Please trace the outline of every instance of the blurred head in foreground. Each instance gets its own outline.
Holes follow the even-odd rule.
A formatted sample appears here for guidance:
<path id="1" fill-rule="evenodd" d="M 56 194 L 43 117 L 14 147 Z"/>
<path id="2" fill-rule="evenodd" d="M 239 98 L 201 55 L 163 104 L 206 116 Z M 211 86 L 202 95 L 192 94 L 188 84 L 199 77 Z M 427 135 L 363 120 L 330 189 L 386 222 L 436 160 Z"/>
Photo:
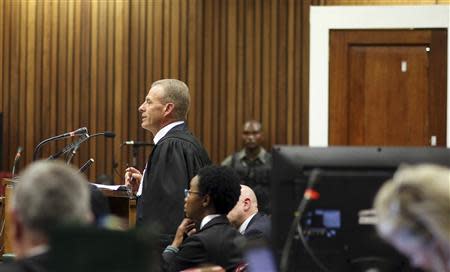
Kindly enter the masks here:
<path id="1" fill-rule="evenodd" d="M 375 207 L 378 217 L 377 230 L 381 236 L 409 258 L 412 265 L 429 271 L 450 271 L 450 169 L 432 165 L 404 166 L 395 173 L 394 177 L 382 186 L 375 199 Z"/>

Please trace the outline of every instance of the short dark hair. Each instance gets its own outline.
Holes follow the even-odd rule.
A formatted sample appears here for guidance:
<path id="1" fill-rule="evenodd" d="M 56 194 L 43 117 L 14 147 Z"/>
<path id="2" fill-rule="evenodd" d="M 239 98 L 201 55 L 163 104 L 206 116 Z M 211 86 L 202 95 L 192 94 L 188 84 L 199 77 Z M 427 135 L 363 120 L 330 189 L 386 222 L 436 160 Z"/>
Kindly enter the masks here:
<path id="1" fill-rule="evenodd" d="M 222 214 L 227 214 L 236 204 L 240 195 L 240 179 L 237 173 L 232 168 L 225 166 L 207 166 L 199 170 L 198 174 L 199 180 L 199 190 L 202 195 L 209 195 L 217 213 Z"/>

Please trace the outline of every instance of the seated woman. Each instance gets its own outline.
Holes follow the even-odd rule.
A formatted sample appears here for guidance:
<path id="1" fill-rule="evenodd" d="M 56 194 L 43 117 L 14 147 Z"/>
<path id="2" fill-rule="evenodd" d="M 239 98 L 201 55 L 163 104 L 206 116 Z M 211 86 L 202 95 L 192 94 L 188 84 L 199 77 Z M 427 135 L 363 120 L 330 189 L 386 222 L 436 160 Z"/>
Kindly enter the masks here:
<path id="1" fill-rule="evenodd" d="M 430 165 L 401 167 L 395 174 L 392 180 L 387 181 L 382 187 L 375 198 L 375 208 L 378 218 L 377 229 L 380 235 L 400 251 L 408 256 L 412 265 L 427 270 L 439 272 L 450 271 L 450 170 L 442 167 Z"/>
<path id="2" fill-rule="evenodd" d="M 171 245 L 167 247 L 163 253 L 163 258 L 167 265 L 169 271 L 178 271 L 194 267 L 199 267 L 205 265 L 218 265 L 222 267 L 227 271 L 234 270 L 242 262 L 241 253 L 238 244 L 242 237 L 238 231 L 232 227 L 226 216 L 235 205 L 239 199 L 240 191 L 239 176 L 229 167 L 208 166 L 199 170 L 198 174 L 190 181 L 190 189 L 186 190 L 185 205 L 184 206 L 186 217 L 178 228 L 174 239 Z M 186 234 L 191 235 L 186 238 Z"/>

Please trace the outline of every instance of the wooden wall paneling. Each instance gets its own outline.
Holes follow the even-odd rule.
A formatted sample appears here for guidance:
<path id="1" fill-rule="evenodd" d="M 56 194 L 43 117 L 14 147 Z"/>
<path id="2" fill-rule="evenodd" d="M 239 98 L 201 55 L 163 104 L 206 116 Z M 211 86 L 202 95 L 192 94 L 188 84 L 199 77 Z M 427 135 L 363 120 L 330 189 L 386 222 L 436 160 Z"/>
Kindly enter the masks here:
<path id="1" fill-rule="evenodd" d="M 277 74 L 277 98 L 278 96 L 276 108 L 272 113 L 276 116 L 273 118 L 276 119 L 276 137 L 275 142 L 284 142 L 287 134 L 287 123 L 286 113 L 290 110 L 287 107 L 287 67 L 289 60 L 288 61 L 287 48 L 288 50 L 287 41 L 288 36 L 287 33 L 288 13 L 287 4 L 287 0 L 280 0 L 279 5 L 279 14 L 283 14 L 285 16 L 278 16 L 278 39 L 279 43 L 277 48 L 278 54 L 277 58 L 278 62 L 277 65 L 278 69 Z"/>
<path id="2" fill-rule="evenodd" d="M 0 20 L 1 24 L 0 30 L 2 33 L 2 50 L 1 52 L 3 56 L 2 63 L 0 63 L 2 71 L 1 70 L 2 78 L 0 83 L 2 90 L 2 106 L 1 104 L 3 115 L 3 129 L 2 162 L 1 169 L 9 169 L 10 153 L 9 132 L 9 122 L 10 116 L 9 112 L 10 98 L 9 92 L 11 55 L 10 54 L 11 31 L 10 30 L 11 26 L 10 22 L 11 18 L 11 3 L 8 1 L 4 1 L 2 5 L 3 15 Z"/>
<path id="3" fill-rule="evenodd" d="M 129 100 L 126 91 L 128 76 L 128 63 L 129 57 L 127 48 L 125 48 L 128 43 L 129 35 L 128 36 L 129 18 L 129 1 L 116 1 L 115 18 L 116 23 L 115 28 L 115 41 L 114 78 L 114 129 L 119 136 L 118 139 L 123 139 L 125 132 L 122 127 L 122 124 L 126 124 L 130 120 L 127 120 L 125 112 L 129 104 Z M 120 147 L 119 141 L 115 141 L 113 148 L 118 151 Z M 122 154 L 118 152 L 118 160 L 122 162 Z"/>
<path id="4" fill-rule="evenodd" d="M 203 91 L 205 88 L 203 79 L 205 72 L 205 63 L 204 65 L 205 57 L 205 46 L 204 37 L 206 37 L 205 32 L 206 25 L 210 22 L 205 22 L 205 2 L 200 0 L 196 2 L 198 3 L 197 10 L 199 11 L 197 14 L 198 18 L 197 22 L 197 39 L 195 45 L 197 50 L 196 55 L 198 59 L 194 60 L 197 64 L 195 72 L 197 85 L 196 93 L 191 95 L 194 95 L 195 104 L 191 106 L 196 112 L 194 124 L 194 134 L 201 138 L 204 144 L 203 131 L 203 120 L 202 118 L 204 113 L 203 102 Z M 208 149 L 209 153 L 212 152 Z"/>
<path id="5" fill-rule="evenodd" d="M 22 109 L 26 109 L 25 114 L 25 121 L 22 125 L 25 133 L 25 139 L 23 139 L 26 158 L 31 161 L 34 145 L 35 136 L 33 115 L 34 116 L 35 95 L 37 92 L 35 88 L 35 68 L 37 67 L 36 58 L 36 33 L 35 29 L 36 25 L 36 15 L 37 7 L 35 1 L 30 1 L 28 4 L 26 30 L 27 28 L 26 59 L 26 81 L 27 83 L 25 89 L 26 94 L 24 97 L 25 101 L 24 102 L 25 107 Z"/>
<path id="6" fill-rule="evenodd" d="M 90 14 L 90 20 L 91 24 L 89 33 L 91 33 L 90 38 L 90 46 L 91 50 L 90 57 L 90 70 L 89 77 L 90 75 L 89 96 L 89 122 L 90 134 L 94 134 L 100 132 L 95 128 L 98 128 L 97 118 L 98 114 L 98 105 L 97 101 L 98 97 L 98 66 L 98 51 L 99 53 L 98 41 L 99 21 L 98 23 L 99 15 L 98 1 L 92 1 L 90 4 L 91 13 Z M 94 158 L 95 162 L 92 164 L 88 170 L 92 173 L 97 173 L 97 168 L 101 171 L 99 167 L 99 158 L 97 157 L 96 146 L 99 142 L 101 140 L 100 137 L 90 139 L 85 145 L 89 147 L 88 156 Z M 91 180 L 95 180 L 95 175 L 93 179 L 91 176 Z"/>
<path id="7" fill-rule="evenodd" d="M 19 71 L 17 87 L 18 85 L 18 103 L 16 109 L 15 109 L 18 122 L 15 124 L 17 133 L 17 140 L 14 151 L 19 146 L 24 147 L 26 152 L 26 145 L 25 147 L 26 137 L 25 123 L 26 121 L 26 112 L 27 112 L 25 103 L 27 94 L 26 92 L 27 80 L 27 33 L 28 19 L 27 15 L 28 9 L 28 3 L 21 2 L 23 3 L 19 3 L 20 25 L 20 37 L 18 43 L 19 50 L 18 73 Z"/>
<path id="8" fill-rule="evenodd" d="M 97 65 L 98 69 L 97 80 L 98 95 L 97 122 L 97 132 L 110 131 L 113 129 L 106 126 L 107 122 L 106 117 L 107 119 L 106 105 L 107 101 L 106 97 L 107 93 L 106 83 L 107 59 L 106 51 L 107 45 L 107 3 L 103 1 L 99 1 L 98 6 L 98 15 L 99 19 L 98 24 L 98 56 Z M 111 146 L 114 141 L 118 141 L 118 137 L 111 139 L 102 139 L 96 143 L 96 166 L 103 172 L 96 172 L 97 175 L 104 173 L 114 176 L 114 173 L 111 172 L 112 165 L 115 160 L 114 156 L 106 156 L 107 148 L 107 144 L 111 143 Z"/>
<path id="9" fill-rule="evenodd" d="M 58 7 L 57 11 L 58 15 L 57 36 L 58 34 L 57 43 L 57 65 L 56 76 L 57 80 L 56 93 L 56 99 L 57 103 L 56 110 L 57 129 L 56 134 L 63 133 L 67 131 L 71 131 L 76 128 L 67 127 L 66 116 L 68 115 L 66 103 L 67 89 L 66 90 L 67 70 L 67 2 L 65 1 L 58 2 Z M 56 141 L 56 150 L 61 150 L 70 142 L 74 139 L 67 139 L 67 140 Z"/>
<path id="10" fill-rule="evenodd" d="M 181 66 L 180 59 L 180 31 L 181 27 L 180 14 L 180 0 L 170 0 L 170 12 L 168 18 L 169 23 L 170 27 L 170 35 L 169 40 L 170 40 L 169 44 L 166 44 L 170 49 L 168 57 L 169 65 L 169 70 L 168 77 L 173 78 L 180 78 L 180 72 L 179 67 Z"/>
<path id="11" fill-rule="evenodd" d="M 220 92 L 220 95 L 216 102 L 220 108 L 219 111 L 218 125 L 217 146 L 219 147 L 218 154 L 218 162 L 222 160 L 227 154 L 226 150 L 227 136 L 227 127 L 225 124 L 229 123 L 227 112 L 228 109 L 226 101 L 227 101 L 227 75 L 230 71 L 227 70 L 228 49 L 226 45 L 228 38 L 228 21 L 227 23 L 228 15 L 227 2 L 221 0 L 220 5 L 221 14 L 220 12 L 220 30 L 219 42 L 220 48 L 218 62 L 219 60 L 219 69 L 218 88 Z"/>
<path id="12" fill-rule="evenodd" d="M 236 119 L 237 129 L 234 136 L 237 140 L 237 143 L 241 143 L 240 138 L 241 133 L 242 135 L 242 126 L 244 121 L 244 117 L 243 117 L 245 113 L 244 108 L 244 95 L 245 89 L 244 85 L 245 79 L 245 21 L 245 14 L 246 8 L 245 1 L 238 1 L 237 12 L 237 52 L 237 66 L 236 99 L 235 107 L 236 113 Z M 236 147 L 233 147 L 234 151 L 236 151 Z"/>
<path id="13" fill-rule="evenodd" d="M 163 31 L 166 31 L 163 29 L 164 23 L 164 18 L 163 14 L 164 10 L 163 8 L 164 6 L 163 1 L 156 1 L 154 8 L 154 17 L 153 22 L 154 30 L 153 45 L 154 43 L 153 54 L 153 67 L 154 69 L 152 82 L 163 77 Z M 145 96 L 147 90 L 145 90 Z"/>
<path id="14" fill-rule="evenodd" d="M 155 1 L 152 1 L 147 4 L 146 17 L 142 18 L 143 22 L 146 18 L 149 22 L 146 25 L 146 37 L 145 35 L 146 53 L 145 58 L 146 62 L 146 66 L 145 71 L 146 71 L 145 80 L 145 85 L 144 90 L 137 90 L 136 94 L 138 98 L 138 107 L 139 107 L 151 86 L 153 80 L 154 66 L 153 58 L 154 56 L 154 34 L 155 22 L 154 24 L 155 17 L 154 13 L 155 7 Z M 137 125 L 139 139 L 145 139 L 144 130 L 140 127 L 141 121 L 140 123 L 141 118 L 137 112 L 138 109 L 136 108 L 134 113 L 138 115 L 138 127 Z"/>
<path id="15" fill-rule="evenodd" d="M 254 0 L 245 0 L 245 6 L 244 4 L 245 11 L 243 19 L 244 27 L 244 48 L 245 46 L 244 55 L 243 87 L 243 115 L 244 122 L 248 119 L 253 118 L 254 110 L 253 112 L 254 101 L 253 99 L 255 90 L 254 87 L 254 56 L 253 54 L 255 46 L 254 35 Z"/>
<path id="16" fill-rule="evenodd" d="M 214 14 L 214 10 L 213 1 L 206 1 L 204 8 L 204 47 L 203 62 L 204 66 L 203 77 L 203 83 L 202 85 L 203 91 L 202 95 L 203 101 L 199 104 L 202 109 L 201 113 L 202 117 L 201 121 L 203 125 L 201 135 L 203 139 L 203 143 L 209 152 L 212 159 L 214 155 L 214 151 L 212 148 L 212 105 L 211 103 L 213 94 L 210 94 L 214 91 L 212 83 L 214 70 L 213 61 L 213 49 L 214 45 L 213 40 L 214 26 L 213 22 Z"/>
<path id="17" fill-rule="evenodd" d="M 20 122 L 18 114 L 20 93 L 19 86 L 19 63 L 20 51 L 19 49 L 21 28 L 20 27 L 20 4 L 21 3 L 17 2 L 12 3 L 11 20 L 11 29 L 14 29 L 11 34 L 11 40 L 10 44 L 11 48 L 10 79 L 11 77 L 8 94 L 10 98 L 9 109 L 9 116 L 7 122 L 5 122 L 7 126 L 6 132 L 8 136 L 10 149 L 9 151 L 10 155 L 10 158 L 12 158 L 14 150 L 16 150 L 18 145 L 18 137 L 17 124 Z"/>
<path id="18" fill-rule="evenodd" d="M 197 48 L 196 44 L 198 35 L 197 32 L 198 32 L 197 23 L 199 10 L 198 8 L 197 0 L 193 0 L 189 1 L 185 1 L 188 3 L 187 28 L 187 45 L 187 81 L 191 97 L 190 109 L 188 114 L 188 118 L 187 120 L 191 130 L 196 134 L 198 130 L 195 126 L 195 122 L 197 114 L 195 109 L 196 103 L 196 91 L 198 87 L 197 79 L 197 75 L 196 71 L 198 62 L 194 61 L 197 57 Z"/>
<path id="19" fill-rule="evenodd" d="M 308 143 L 309 127 L 309 15 L 311 0 L 306 1 L 302 1 L 301 10 L 301 17 L 299 20 L 298 27 L 301 37 L 296 44 L 302 48 L 297 51 L 301 57 L 300 56 L 301 63 L 301 73 L 296 73 L 297 77 L 296 78 L 301 80 L 297 86 L 296 90 L 300 91 L 301 103 L 298 108 L 301 122 L 301 125 L 299 126 L 300 132 L 300 140 L 296 143 L 303 144 Z"/>
<path id="20" fill-rule="evenodd" d="M 83 70 L 82 65 L 82 29 L 82 25 L 84 22 L 82 16 L 82 5 L 81 1 L 76 1 L 74 4 L 74 39 L 73 43 L 74 48 L 73 57 L 73 92 L 72 101 L 70 101 L 73 110 L 71 114 L 73 122 L 73 127 L 75 128 L 84 126 L 80 122 L 80 116 L 82 112 L 81 108 L 81 104 L 87 102 L 85 101 L 86 97 L 81 97 L 82 77 Z M 80 161 L 79 156 L 74 156 L 74 164 L 79 165 Z"/>
<path id="21" fill-rule="evenodd" d="M 152 82 L 163 77 L 177 77 L 189 83 L 192 99 L 188 122 L 192 131 L 205 145 L 214 161 L 219 162 L 227 155 L 241 148 L 242 123 L 249 118 L 261 119 L 266 135 L 265 146 L 269 148 L 276 143 L 306 143 L 307 136 L 308 66 L 308 5 L 317 1 L 268 0 L 222 1 L 188 0 L 146 1 L 47 1 L 36 2 L 7 0 L 2 2 L 2 15 L 0 34 L 2 65 L 1 108 L 5 113 L 5 145 L 4 164 L 11 164 L 16 145 L 26 143 L 29 154 L 39 140 L 82 126 L 88 127 L 91 133 L 112 130 L 118 135 L 114 141 L 97 138 L 82 146 L 73 163 L 78 166 L 92 157 L 97 161 L 88 173 L 91 180 L 103 172 L 112 173 L 112 156 L 118 161 L 120 181 L 126 162 L 130 160 L 128 147 L 120 150 L 120 143 L 125 140 L 151 140 L 152 134 L 140 128 L 140 118 L 137 108 L 143 100 Z M 63 146 L 62 142 L 44 147 L 43 155 L 47 156 Z M 17 109 L 31 103 L 26 97 L 33 97 L 34 105 L 21 114 Z M 150 149 L 139 151 L 139 161 L 145 162 Z M 30 115 L 37 124 L 31 132 L 25 124 L 30 122 Z M 35 34 L 23 28 L 33 23 Z M 34 40 L 34 44 L 21 41 Z"/>
<path id="22" fill-rule="evenodd" d="M 294 109 L 295 99 L 294 80 L 295 76 L 294 71 L 296 58 L 295 57 L 295 19 L 296 13 L 295 4 L 294 0 L 288 0 L 287 5 L 287 55 L 286 59 L 287 63 L 287 79 L 286 114 L 287 114 L 286 119 L 287 120 L 286 127 L 286 135 L 287 137 L 286 142 L 289 144 L 293 144 L 294 140 L 293 141 L 295 125 L 294 117 L 295 107 Z"/>
<path id="23" fill-rule="evenodd" d="M 237 118 L 237 113 L 235 107 L 237 105 L 236 101 L 237 87 L 237 35 L 237 20 L 238 22 L 237 13 L 237 0 L 229 0 L 227 7 L 227 38 L 225 43 L 227 48 L 226 69 L 226 82 L 225 86 L 226 92 L 226 100 L 222 102 L 225 106 L 227 119 L 226 124 L 226 140 L 224 144 L 226 148 L 226 156 L 234 152 L 236 144 Z"/>
<path id="24" fill-rule="evenodd" d="M 67 44 L 66 48 L 61 49 L 66 51 L 65 57 L 67 66 L 66 71 L 66 78 L 65 99 L 64 103 L 66 108 L 62 109 L 66 112 L 65 125 L 67 130 L 75 129 L 78 126 L 72 121 L 74 120 L 73 115 L 74 106 L 73 102 L 74 88 L 73 90 L 74 84 L 74 23 L 75 9 L 75 5 L 74 1 L 67 2 L 67 10 L 66 14 L 67 18 L 66 28 L 67 36 Z"/>
<path id="25" fill-rule="evenodd" d="M 162 73 L 160 78 L 170 78 L 170 51 L 171 47 L 170 43 L 171 33 L 171 25 L 170 16 L 171 6 L 172 0 L 163 0 L 162 3 L 162 13 L 161 11 L 162 19 L 162 37 L 161 42 L 162 58 L 162 64 L 161 69 Z"/>
<path id="26" fill-rule="evenodd" d="M 262 45 L 265 43 L 262 39 L 262 33 L 264 30 L 262 27 L 262 18 L 263 20 L 262 11 L 262 0 L 255 0 L 254 9 L 255 9 L 254 26 L 254 48 L 253 52 L 254 56 L 254 95 L 253 99 L 254 109 L 252 117 L 260 121 L 262 117 L 261 112 L 262 104 L 261 100 L 262 88 L 261 84 L 262 72 Z"/>
<path id="27" fill-rule="evenodd" d="M 49 95 L 50 115 L 49 122 L 50 120 L 49 135 L 45 138 L 64 132 L 58 130 L 57 123 L 58 110 L 57 105 L 57 80 L 58 66 L 57 57 L 58 47 L 57 49 L 58 41 L 58 2 L 53 2 L 50 7 L 52 12 L 50 14 L 51 18 L 50 25 L 51 29 L 50 46 L 50 71 L 49 69 L 50 78 Z M 54 141 L 46 146 L 43 151 L 40 155 L 41 158 L 50 155 L 51 151 L 56 149 L 57 145 Z"/>
<path id="28" fill-rule="evenodd" d="M 180 54 L 179 77 L 183 82 L 188 82 L 188 77 L 187 73 L 188 69 L 188 31 L 188 26 L 189 22 L 188 17 L 188 7 L 189 1 L 184 1 L 182 0 L 179 2 L 180 6 L 180 12 L 179 10 L 180 18 L 180 39 L 178 45 L 180 49 Z"/>
<path id="29" fill-rule="evenodd" d="M 214 48 L 212 56 L 213 62 L 216 62 L 213 65 L 212 90 L 211 102 L 212 108 L 211 116 L 212 118 L 211 122 L 212 132 L 212 144 L 214 157 L 214 161 L 220 161 L 221 158 L 220 155 L 222 147 L 219 141 L 220 130 L 222 118 L 223 109 L 220 100 L 222 96 L 222 88 L 220 85 L 220 81 L 223 72 L 221 68 L 222 64 L 221 59 L 222 50 L 223 46 L 221 41 L 220 36 L 221 25 L 225 23 L 222 16 L 222 9 L 221 7 L 222 1 L 218 1 L 215 3 L 214 14 L 214 18 L 215 18 L 213 30 L 213 40 Z"/>
<path id="30" fill-rule="evenodd" d="M 265 143 L 266 147 L 269 147 L 270 139 L 270 110 L 271 100 L 273 99 L 271 91 L 271 78 L 270 73 L 272 70 L 271 65 L 271 44 L 272 44 L 271 40 L 272 36 L 271 29 L 271 14 L 272 4 L 268 1 L 263 1 L 262 3 L 263 15 L 264 19 L 262 25 L 263 32 L 262 37 L 262 63 L 261 61 L 262 69 L 262 110 L 261 121 L 265 137 Z"/>
<path id="31" fill-rule="evenodd" d="M 106 158 L 114 158 L 119 164 L 117 171 L 121 173 L 123 172 L 123 166 L 120 162 L 120 152 L 113 152 L 115 147 L 115 142 L 121 140 L 120 135 L 114 126 L 115 111 L 114 104 L 114 93 L 115 95 L 114 86 L 114 56 L 115 52 L 114 48 L 115 40 L 115 26 L 116 22 L 115 15 L 115 9 L 116 7 L 114 2 L 107 2 L 107 11 L 106 9 L 107 17 L 107 23 L 106 40 L 107 45 L 105 48 L 107 53 L 106 56 L 106 84 L 105 82 L 106 90 L 105 89 L 106 97 L 106 111 L 105 115 L 106 121 L 106 128 L 109 130 L 115 131 L 116 135 L 114 141 L 106 141 Z"/>
<path id="32" fill-rule="evenodd" d="M 81 70 L 80 74 L 81 78 L 80 91 L 80 102 L 78 105 L 80 108 L 80 120 L 79 127 L 87 127 L 91 132 L 93 128 L 89 126 L 90 116 L 89 118 L 90 92 L 90 79 L 91 68 L 90 55 L 92 51 L 90 46 L 91 44 L 91 37 L 90 33 L 91 27 L 91 13 L 92 11 L 90 3 L 86 1 L 81 3 L 81 60 L 80 64 Z M 79 150 L 74 163 L 75 167 L 80 167 L 91 158 L 88 145 L 82 145 Z M 86 173 L 89 175 L 89 169 Z"/>
<path id="33" fill-rule="evenodd" d="M 141 120 L 138 108 L 143 101 L 146 94 L 148 90 L 147 85 L 150 85 L 150 82 L 147 82 L 146 76 L 147 72 L 146 73 L 147 62 L 151 62 L 152 59 L 146 58 L 141 57 L 139 64 L 139 85 L 138 89 L 133 92 L 135 103 L 132 108 L 130 120 L 137 120 L 137 122 L 132 122 L 131 126 L 130 131 L 137 131 L 146 132 L 140 127 Z M 144 24 L 140 23 L 140 40 L 141 56 L 145 56 L 147 48 L 146 46 L 147 34 L 147 30 L 150 26 L 146 23 Z M 142 170 L 145 166 L 147 156 L 145 152 L 151 150 L 148 148 L 144 148 L 139 151 L 138 164 Z M 142 7 L 140 15 L 140 22 L 145 22 L 147 15 L 147 11 L 146 7 Z M 136 134 L 136 139 L 140 139 L 145 140 L 137 135 Z M 147 1 L 146 5 L 151 5 Z"/>
<path id="34" fill-rule="evenodd" d="M 141 87 L 139 83 L 139 69 L 140 59 L 142 59 L 142 52 L 140 52 L 140 39 L 142 38 L 140 30 L 140 25 L 145 26 L 139 22 L 144 18 L 140 18 L 140 10 L 144 10 L 142 2 L 135 1 L 130 2 L 130 46 L 129 55 L 130 59 L 129 76 L 129 102 L 130 107 L 129 111 L 124 113 L 130 121 L 122 124 L 128 135 L 123 140 L 137 140 L 137 127 L 135 122 L 131 122 L 131 120 L 136 121 L 137 111 L 133 111 L 133 109 L 137 109 L 137 94 L 140 92 L 145 92 Z M 131 155 L 132 149 L 131 147 L 124 147 L 121 153 L 124 155 L 125 163 L 132 165 Z"/>
<path id="35" fill-rule="evenodd" d="M 3 71 L 3 66 L 4 60 L 7 56 L 4 55 L 4 40 L 5 28 L 4 30 L 5 22 L 5 1 L 1 1 L 3 2 L 0 2 L 0 113 L 1 111 L 4 115 L 4 97 L 5 97 L 4 93 L 3 78 L 4 80 Z M 3 139 L 3 131 L 5 130 L 4 125 L 2 126 L 4 127 L 0 127 L 0 134 L 1 132 L 0 139 L 2 139 L 2 142 L 0 142 L 0 152 L 1 150 L 0 159 L 0 169 L 4 169 L 3 166 L 5 158 L 3 155 L 6 139 Z"/>
<path id="36" fill-rule="evenodd" d="M 270 115 L 269 117 L 270 121 L 268 127 L 266 127 L 268 139 L 268 144 L 278 143 L 276 138 L 277 134 L 277 125 L 276 114 L 277 110 L 276 105 L 278 98 L 278 87 L 277 83 L 278 73 L 278 57 L 277 53 L 278 45 L 278 16 L 279 10 L 278 1 L 272 1 L 271 15 L 270 17 L 271 25 L 270 32 L 271 30 L 270 42 L 271 42 L 270 46 L 271 50 L 270 57 L 270 62 L 269 64 L 271 68 L 270 75 L 270 95 L 271 97 L 269 111 Z"/>

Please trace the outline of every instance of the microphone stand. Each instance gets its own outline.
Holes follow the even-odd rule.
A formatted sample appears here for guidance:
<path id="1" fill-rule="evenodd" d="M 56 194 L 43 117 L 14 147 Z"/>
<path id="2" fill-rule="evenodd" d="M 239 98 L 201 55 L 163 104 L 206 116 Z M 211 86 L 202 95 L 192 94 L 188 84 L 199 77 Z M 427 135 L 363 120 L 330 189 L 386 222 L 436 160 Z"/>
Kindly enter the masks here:
<path id="1" fill-rule="evenodd" d="M 81 144 L 91 138 L 102 135 L 109 138 L 110 136 L 111 138 L 115 137 L 115 134 L 113 132 L 107 131 L 105 132 L 97 133 L 90 136 L 88 135 L 87 137 L 76 143 L 75 144 L 71 149 L 72 149 L 72 152 L 70 152 L 67 158 L 66 163 L 69 164 L 76 153 Z"/>
<path id="2" fill-rule="evenodd" d="M 84 128 L 80 128 L 72 132 L 66 133 L 59 135 L 51 137 L 39 143 L 36 147 L 33 153 L 33 160 L 34 162 L 37 158 L 37 154 L 38 155 L 43 145 L 51 141 L 62 139 L 69 137 L 86 134 L 89 133 L 86 131 L 88 131 L 86 127 L 82 127 Z"/>
<path id="3" fill-rule="evenodd" d="M 63 155 L 69 152 L 77 145 L 78 145 L 89 137 L 88 134 L 83 134 L 85 135 L 80 136 L 80 139 L 70 144 L 60 151 L 49 157 L 48 160 L 52 160 L 56 159 L 62 155 Z"/>
<path id="4" fill-rule="evenodd" d="M 321 169 L 316 168 L 311 171 L 304 194 L 303 198 L 300 203 L 294 214 L 294 218 L 288 233 L 282 252 L 280 263 L 280 272 L 284 272 L 288 271 L 289 252 L 294 238 L 295 232 L 298 226 L 302 230 L 300 225 L 302 225 L 300 221 L 307 206 L 307 205 L 313 198 L 310 193 L 313 189 L 314 185 L 317 181 L 321 173 Z M 328 268 L 318 265 L 324 271 L 329 272 Z M 302 238 L 302 242 L 305 242 L 304 238 L 303 238 L 303 233 L 299 233 L 300 237 Z M 310 249 L 307 246 L 306 250 Z M 314 262 L 316 260 L 313 258 Z"/>

